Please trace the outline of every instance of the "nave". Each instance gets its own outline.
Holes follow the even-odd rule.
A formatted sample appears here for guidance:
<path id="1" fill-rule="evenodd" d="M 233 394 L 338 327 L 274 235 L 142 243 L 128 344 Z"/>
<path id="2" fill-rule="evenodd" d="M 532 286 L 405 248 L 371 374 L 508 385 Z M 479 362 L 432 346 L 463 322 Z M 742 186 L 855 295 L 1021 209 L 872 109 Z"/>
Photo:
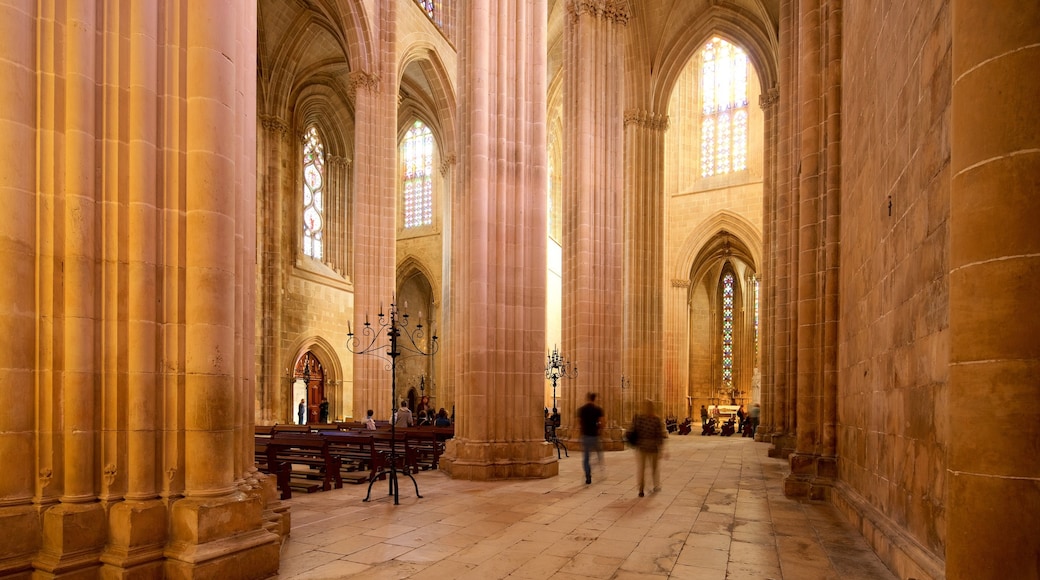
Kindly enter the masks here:
<path id="1" fill-rule="evenodd" d="M 583 485 L 580 450 L 560 461 L 560 476 L 546 479 L 479 482 L 450 479 L 441 471 L 425 471 L 415 475 L 423 498 L 417 500 L 410 480 L 403 478 L 399 505 L 375 491 L 386 492 L 385 483 L 377 482 L 371 503 L 362 503 L 366 486 L 349 486 L 328 492 L 295 495 L 291 500 L 292 532 L 282 547 L 279 578 L 298 580 L 346 578 L 430 578 L 493 579 L 497 578 L 578 579 L 673 578 L 695 580 L 800 580 L 804 579 L 883 580 L 894 578 L 862 537 L 829 503 L 798 501 L 784 497 L 781 481 L 789 470 L 787 461 L 767 457 L 767 447 L 749 439 L 671 435 L 661 464 L 662 491 L 637 498 L 633 450 L 606 453 L 603 469 L 594 469 L 593 484 Z"/>

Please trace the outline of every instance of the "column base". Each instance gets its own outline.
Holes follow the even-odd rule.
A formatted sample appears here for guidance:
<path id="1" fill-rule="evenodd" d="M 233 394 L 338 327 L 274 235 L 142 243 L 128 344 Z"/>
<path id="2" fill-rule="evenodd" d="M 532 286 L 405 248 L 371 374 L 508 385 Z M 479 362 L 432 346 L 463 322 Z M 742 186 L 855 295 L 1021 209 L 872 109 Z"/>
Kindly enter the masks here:
<path id="1" fill-rule="evenodd" d="M 173 504 L 170 511 L 171 524 L 171 541 L 164 554 L 167 558 L 164 567 L 165 578 L 172 580 L 244 580 L 274 576 L 279 568 L 280 538 L 267 530 L 262 516 L 263 506 L 261 497 L 238 492 L 221 498 L 193 499 L 181 499 Z"/>
<path id="2" fill-rule="evenodd" d="M 559 474 L 559 465 L 556 456 L 556 448 L 543 440 L 510 442 L 481 442 L 456 438 L 446 442 L 446 449 L 440 460 L 440 469 L 454 479 L 481 481 L 508 479 L 530 479 L 554 477 Z"/>
<path id="3" fill-rule="evenodd" d="M 32 559 L 40 547 L 41 529 L 40 516 L 35 506 L 31 505 L 24 505 L 0 508 L 0 530 L 17 530 L 19 533 L 7 535 L 0 545 L 0 578 L 27 579 L 32 576 Z"/>
<path id="4" fill-rule="evenodd" d="M 32 563 L 35 569 L 33 579 L 93 580 L 97 578 L 100 565 L 100 556 L 107 537 L 106 515 L 101 503 L 61 503 L 48 508 L 42 513 L 42 548 Z"/>
<path id="5" fill-rule="evenodd" d="M 771 441 L 773 447 L 768 450 L 768 456 L 772 458 L 777 458 L 786 459 L 794 452 L 796 441 L 794 435 L 786 434 L 773 434 L 764 436 L 766 441 Z"/>
<path id="6" fill-rule="evenodd" d="M 821 501 L 829 499 L 836 479 L 837 471 L 836 458 L 807 454 L 795 453 L 790 456 L 791 472 L 784 480 L 784 492 L 787 497 Z"/>
<path id="7" fill-rule="evenodd" d="M 167 507 L 162 501 L 156 499 L 143 501 L 130 500 L 114 504 L 109 511 L 109 542 L 101 556 L 102 566 L 98 576 L 105 580 L 162 578 L 163 552 L 165 546 L 167 525 Z"/>

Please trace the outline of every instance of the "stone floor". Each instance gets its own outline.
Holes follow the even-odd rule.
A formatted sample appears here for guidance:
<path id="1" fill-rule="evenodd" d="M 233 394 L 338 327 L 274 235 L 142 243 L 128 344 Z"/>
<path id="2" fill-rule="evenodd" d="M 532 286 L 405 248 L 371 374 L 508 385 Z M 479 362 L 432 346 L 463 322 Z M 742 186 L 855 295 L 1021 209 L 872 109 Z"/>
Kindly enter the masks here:
<path id="1" fill-rule="evenodd" d="M 295 496 L 292 500 L 292 533 L 283 546 L 279 578 L 301 580 L 361 577 L 368 579 L 392 578 L 643 579 L 648 578 L 790 580 L 847 579 L 878 580 L 894 578 L 862 539 L 828 504 L 795 502 L 784 497 L 780 488 L 787 462 L 767 457 L 767 445 L 742 438 L 692 436 L 670 437 L 662 463 L 662 491 L 637 498 L 633 451 L 606 453 L 605 465 L 594 473 L 592 485 L 584 485 L 579 451 L 560 461 L 560 476 L 546 480 L 483 482 L 453 481 L 440 472 L 424 472 L 415 476 L 423 497 L 417 499 L 410 479 L 403 477 L 399 505 L 395 506 L 384 481 L 375 483 L 372 502 L 361 502 L 368 486 L 347 484 L 342 490 Z"/>

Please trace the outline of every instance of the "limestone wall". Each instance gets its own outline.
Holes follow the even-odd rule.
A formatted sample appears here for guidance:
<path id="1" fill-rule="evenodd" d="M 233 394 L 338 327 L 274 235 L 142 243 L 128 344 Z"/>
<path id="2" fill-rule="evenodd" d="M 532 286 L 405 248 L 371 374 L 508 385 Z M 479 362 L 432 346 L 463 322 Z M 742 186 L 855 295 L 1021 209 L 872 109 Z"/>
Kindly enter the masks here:
<path id="1" fill-rule="evenodd" d="M 839 338 L 838 441 L 840 492 L 838 500 L 900 575 L 932 576 L 943 557 L 945 541 L 946 449 L 950 430 L 971 428 L 947 424 L 947 381 L 949 358 L 949 258 L 951 43 L 950 8 L 945 2 L 931 1 L 894 6 L 851 2 L 844 3 L 842 89 L 841 321 Z"/>

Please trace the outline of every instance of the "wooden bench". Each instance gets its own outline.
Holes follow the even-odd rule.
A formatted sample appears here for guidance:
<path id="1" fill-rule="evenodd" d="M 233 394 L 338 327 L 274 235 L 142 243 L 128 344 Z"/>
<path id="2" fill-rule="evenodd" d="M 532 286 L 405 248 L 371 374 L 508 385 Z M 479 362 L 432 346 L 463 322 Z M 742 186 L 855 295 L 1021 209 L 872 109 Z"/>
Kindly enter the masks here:
<path id="1" fill-rule="evenodd" d="M 289 465 L 290 487 L 311 493 L 315 491 L 342 487 L 341 467 L 340 460 L 330 454 L 327 440 L 318 434 L 306 434 L 276 431 L 266 444 L 267 464 L 274 472 L 282 469 L 281 465 Z"/>
<path id="2" fill-rule="evenodd" d="M 291 487 L 290 483 L 291 475 L 290 471 L 291 466 L 284 463 L 279 464 L 277 463 L 273 466 L 269 464 L 268 448 L 269 436 L 260 435 L 254 438 L 254 460 L 258 470 L 263 473 L 275 476 L 276 480 L 276 484 L 280 492 L 280 499 L 286 500 L 291 498 Z"/>
<path id="3" fill-rule="evenodd" d="M 371 434 L 352 431 L 324 431 L 320 434 L 328 443 L 329 453 L 341 462 L 341 476 L 343 480 L 358 484 L 370 481 L 384 466 L 383 455 L 378 451 Z"/>
<path id="4" fill-rule="evenodd" d="M 411 448 L 412 448 L 416 459 L 414 467 L 416 471 L 421 470 L 436 469 L 444 446 L 443 442 L 438 440 L 438 434 L 427 428 L 413 428 L 399 429 L 398 432 L 404 432 Z"/>

